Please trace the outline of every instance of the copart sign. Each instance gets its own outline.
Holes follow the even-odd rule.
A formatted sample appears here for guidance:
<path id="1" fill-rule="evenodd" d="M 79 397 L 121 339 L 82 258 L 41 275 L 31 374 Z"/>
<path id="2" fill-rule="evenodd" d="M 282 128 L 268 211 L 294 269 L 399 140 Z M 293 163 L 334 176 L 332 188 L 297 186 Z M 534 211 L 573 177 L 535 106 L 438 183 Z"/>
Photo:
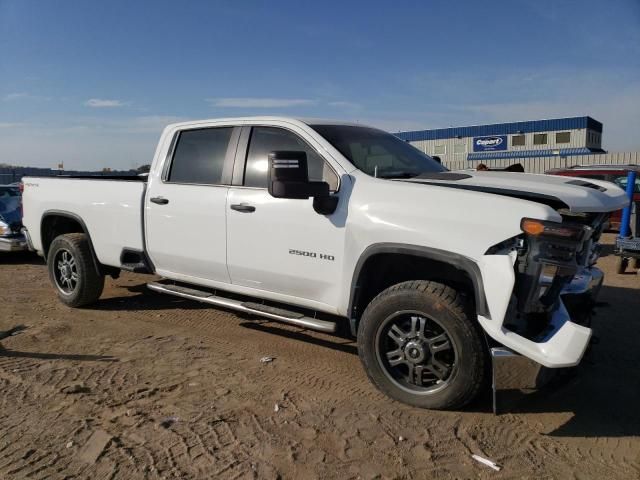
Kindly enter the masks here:
<path id="1" fill-rule="evenodd" d="M 497 135 L 495 136 L 474 137 L 473 142 L 473 151 L 475 152 L 507 150 L 507 135 Z"/>

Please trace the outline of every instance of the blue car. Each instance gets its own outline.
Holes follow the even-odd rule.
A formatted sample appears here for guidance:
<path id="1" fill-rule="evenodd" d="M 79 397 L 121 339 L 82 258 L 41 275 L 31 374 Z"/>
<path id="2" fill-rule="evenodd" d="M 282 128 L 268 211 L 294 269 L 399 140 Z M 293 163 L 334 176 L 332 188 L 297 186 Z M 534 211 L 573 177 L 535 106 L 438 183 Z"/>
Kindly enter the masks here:
<path id="1" fill-rule="evenodd" d="M 27 243 L 24 236 L 21 232 L 22 222 L 21 192 L 18 185 L 0 185 L 0 252 L 5 251 L 5 252 L 27 250 Z"/>

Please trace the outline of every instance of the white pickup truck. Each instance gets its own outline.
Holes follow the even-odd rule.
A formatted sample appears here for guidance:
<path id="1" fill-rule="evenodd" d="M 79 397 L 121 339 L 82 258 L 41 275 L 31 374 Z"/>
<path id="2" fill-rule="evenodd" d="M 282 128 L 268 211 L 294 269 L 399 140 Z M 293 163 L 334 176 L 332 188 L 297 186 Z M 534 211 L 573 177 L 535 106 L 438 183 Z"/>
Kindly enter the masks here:
<path id="1" fill-rule="evenodd" d="M 167 126 L 160 138 L 148 178 L 24 178 L 24 225 L 31 247 L 46 258 L 51 280 L 62 303 L 77 308 L 99 299 L 106 275 L 116 276 L 123 270 L 160 275 L 164 279 L 147 284 L 150 289 L 321 331 L 334 332 L 337 322 L 349 322 L 366 372 L 376 387 L 397 400 L 425 408 L 459 408 L 473 399 L 489 377 L 489 350 L 496 346 L 517 353 L 549 368 L 578 365 L 591 336 L 591 329 L 572 321 L 560 294 L 585 291 L 603 277 L 595 267 L 596 244 L 609 212 L 621 209 L 627 202 L 624 192 L 613 184 L 594 180 L 503 172 L 450 172 L 428 156 L 389 133 L 361 125 L 271 117 L 195 121 Z"/>

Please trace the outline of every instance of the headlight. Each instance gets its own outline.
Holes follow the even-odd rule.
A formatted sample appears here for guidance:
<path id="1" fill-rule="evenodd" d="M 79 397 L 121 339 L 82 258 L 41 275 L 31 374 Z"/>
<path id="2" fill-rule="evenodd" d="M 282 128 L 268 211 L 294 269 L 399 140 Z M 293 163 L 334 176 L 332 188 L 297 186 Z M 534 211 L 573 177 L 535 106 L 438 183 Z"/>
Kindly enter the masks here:
<path id="1" fill-rule="evenodd" d="M 532 236 L 551 237 L 557 239 L 580 241 L 583 239 L 589 228 L 583 225 L 573 225 L 527 218 L 523 218 L 520 225 L 522 231 Z"/>
<path id="2" fill-rule="evenodd" d="M 9 235 L 13 233 L 10 226 L 8 225 L 4 222 L 0 220 L 0 235 Z"/>

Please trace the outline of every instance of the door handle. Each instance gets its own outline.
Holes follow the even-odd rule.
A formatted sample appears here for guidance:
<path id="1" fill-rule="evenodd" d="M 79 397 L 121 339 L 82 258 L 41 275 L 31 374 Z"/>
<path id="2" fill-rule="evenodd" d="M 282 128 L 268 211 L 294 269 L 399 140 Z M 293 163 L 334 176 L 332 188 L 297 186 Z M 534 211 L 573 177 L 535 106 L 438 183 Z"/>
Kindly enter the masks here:
<path id="1" fill-rule="evenodd" d="M 169 203 L 169 200 L 165 198 L 161 197 L 153 197 L 149 200 L 153 203 L 160 205 L 165 205 Z"/>
<path id="2" fill-rule="evenodd" d="M 229 207 L 233 210 L 245 213 L 251 213 L 255 211 L 256 210 L 255 206 L 250 205 L 242 203 L 240 204 L 233 204 Z"/>

